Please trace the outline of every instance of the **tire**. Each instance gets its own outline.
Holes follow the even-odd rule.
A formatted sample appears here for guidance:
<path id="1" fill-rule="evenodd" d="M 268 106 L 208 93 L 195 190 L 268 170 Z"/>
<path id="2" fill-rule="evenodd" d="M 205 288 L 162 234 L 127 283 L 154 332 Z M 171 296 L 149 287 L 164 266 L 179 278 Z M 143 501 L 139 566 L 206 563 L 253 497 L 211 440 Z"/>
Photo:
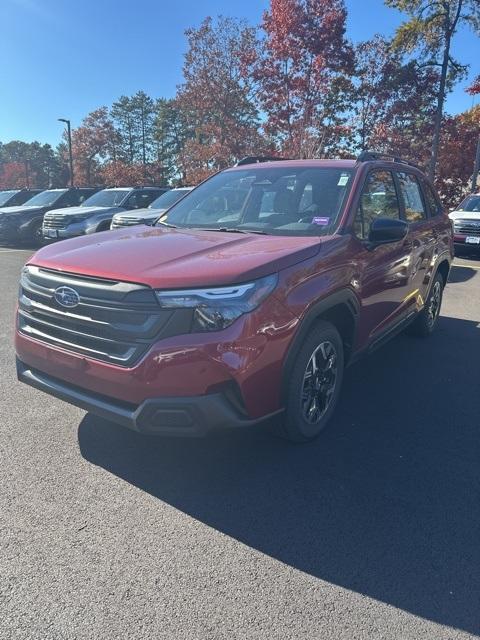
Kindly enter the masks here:
<path id="1" fill-rule="evenodd" d="M 101 232 L 110 230 L 110 227 L 111 221 L 106 221 L 108 222 L 103 222 L 100 224 L 99 225 L 95 232 Z"/>
<path id="2" fill-rule="evenodd" d="M 298 352 L 293 366 L 289 374 L 288 386 L 286 390 L 286 409 L 283 424 L 282 436 L 293 442 L 306 442 L 314 439 L 325 429 L 336 407 L 340 393 L 343 378 L 344 364 L 344 352 L 342 339 L 336 328 L 328 322 L 320 321 L 308 334 Z"/>
<path id="3" fill-rule="evenodd" d="M 43 220 L 36 220 L 30 225 L 29 230 L 29 237 L 35 246 L 44 246 L 44 241 L 43 234 L 42 232 Z"/>
<path id="4" fill-rule="evenodd" d="M 415 320 L 408 328 L 408 334 L 419 337 L 427 337 L 431 335 L 435 329 L 438 322 L 443 296 L 443 292 L 445 283 L 441 274 L 437 273 L 434 279 L 424 307 Z"/>

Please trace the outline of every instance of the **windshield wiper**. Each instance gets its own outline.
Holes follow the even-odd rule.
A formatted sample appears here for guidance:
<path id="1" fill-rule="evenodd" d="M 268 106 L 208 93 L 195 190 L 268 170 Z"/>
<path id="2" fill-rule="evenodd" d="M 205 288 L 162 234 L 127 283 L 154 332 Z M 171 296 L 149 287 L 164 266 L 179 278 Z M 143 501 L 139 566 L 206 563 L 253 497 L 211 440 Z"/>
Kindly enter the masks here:
<path id="1" fill-rule="evenodd" d="M 201 230 L 210 231 L 224 232 L 235 233 L 240 233 L 245 234 L 252 233 L 257 234 L 268 235 L 266 231 L 260 230 L 247 229 L 231 228 L 222 227 L 220 228 L 211 228 L 203 229 Z"/>
<path id="2" fill-rule="evenodd" d="M 156 225 L 160 224 L 170 228 L 178 228 L 177 226 L 160 220 L 156 220 L 158 221 L 154 224 Z"/>

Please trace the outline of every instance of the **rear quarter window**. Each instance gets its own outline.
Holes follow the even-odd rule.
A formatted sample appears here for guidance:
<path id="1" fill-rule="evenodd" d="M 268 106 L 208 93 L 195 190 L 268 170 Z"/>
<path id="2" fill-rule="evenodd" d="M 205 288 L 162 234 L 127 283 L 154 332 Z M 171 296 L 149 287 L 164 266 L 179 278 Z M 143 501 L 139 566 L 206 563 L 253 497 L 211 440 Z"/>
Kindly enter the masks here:
<path id="1" fill-rule="evenodd" d="M 443 210 L 443 208 L 438 197 L 431 186 L 426 182 L 422 180 L 422 184 L 425 197 L 429 210 L 430 216 L 435 216 L 441 214 Z"/>

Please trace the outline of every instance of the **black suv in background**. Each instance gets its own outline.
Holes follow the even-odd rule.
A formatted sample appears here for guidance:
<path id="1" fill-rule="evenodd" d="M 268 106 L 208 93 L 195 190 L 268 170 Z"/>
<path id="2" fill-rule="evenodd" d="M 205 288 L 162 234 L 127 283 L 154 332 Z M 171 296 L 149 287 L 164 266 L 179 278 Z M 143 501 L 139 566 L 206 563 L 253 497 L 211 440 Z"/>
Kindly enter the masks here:
<path id="1" fill-rule="evenodd" d="M 22 205 L 28 200 L 39 193 L 41 193 L 42 189 L 21 189 L 5 190 L 0 192 L 0 207 L 6 207 Z"/>
<path id="2" fill-rule="evenodd" d="M 118 213 L 113 216 L 110 229 L 113 229 L 142 224 L 152 226 L 162 214 L 166 212 L 169 208 L 193 189 L 193 187 L 181 187 L 171 189 L 164 193 L 152 202 L 147 208 L 125 213 Z"/>
<path id="3" fill-rule="evenodd" d="M 57 210 L 46 215 L 43 224 L 43 239 L 48 240 L 54 240 L 68 238 L 108 230 L 114 214 L 120 212 L 148 207 L 150 203 L 168 189 L 157 187 L 125 187 L 121 188 L 108 188 L 97 193 L 77 207 Z"/>
<path id="4" fill-rule="evenodd" d="M 50 210 L 67 207 L 74 207 L 79 205 L 97 190 L 93 188 L 73 188 L 53 189 L 42 191 L 28 200 L 20 206 L 0 208 L 0 241 L 15 242 L 31 241 L 42 242 L 42 227 L 44 215 Z"/>

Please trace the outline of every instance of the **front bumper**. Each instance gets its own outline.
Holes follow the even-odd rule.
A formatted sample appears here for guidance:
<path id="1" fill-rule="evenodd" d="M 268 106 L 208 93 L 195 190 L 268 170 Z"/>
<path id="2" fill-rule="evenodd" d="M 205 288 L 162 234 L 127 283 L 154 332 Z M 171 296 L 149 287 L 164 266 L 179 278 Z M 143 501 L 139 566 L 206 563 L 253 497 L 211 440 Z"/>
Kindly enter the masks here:
<path id="1" fill-rule="evenodd" d="M 44 239 L 48 241 L 52 241 L 72 238 L 87 234 L 86 224 L 82 223 L 75 223 L 62 228 L 55 229 L 43 228 L 42 232 Z"/>
<path id="2" fill-rule="evenodd" d="M 461 247 L 465 247 L 474 249 L 476 248 L 480 248 L 480 236 L 474 235 L 469 236 L 465 234 L 461 234 L 455 233 L 454 236 L 454 245 Z M 466 242 L 467 237 L 474 237 L 478 238 L 478 243 L 470 242 Z"/>
<path id="3" fill-rule="evenodd" d="M 203 436 L 210 432 L 224 428 L 235 429 L 251 426 L 273 416 L 267 416 L 257 419 L 250 419 L 241 414 L 221 392 L 200 396 L 149 398 L 137 406 L 98 394 L 64 382 L 26 365 L 17 357 L 17 376 L 20 381 L 94 414 L 112 421 L 137 432 L 147 435 L 182 436 L 193 437 Z"/>

